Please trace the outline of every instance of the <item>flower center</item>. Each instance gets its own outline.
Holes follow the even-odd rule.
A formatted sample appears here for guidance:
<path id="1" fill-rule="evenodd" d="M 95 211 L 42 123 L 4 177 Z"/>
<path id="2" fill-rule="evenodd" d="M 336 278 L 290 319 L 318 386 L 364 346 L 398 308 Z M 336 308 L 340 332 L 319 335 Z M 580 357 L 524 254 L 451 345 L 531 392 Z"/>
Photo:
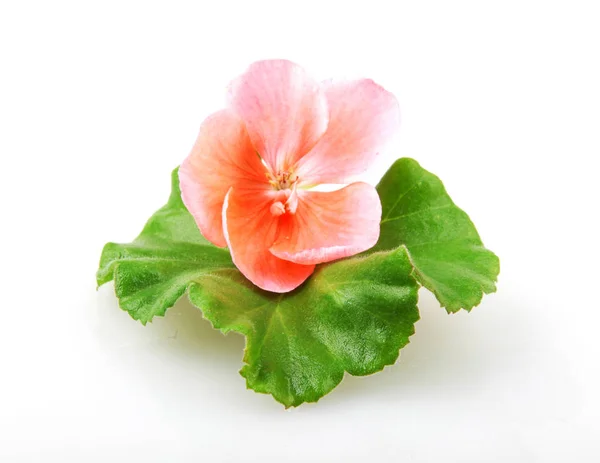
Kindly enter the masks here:
<path id="1" fill-rule="evenodd" d="M 295 186 L 299 179 L 297 175 L 292 171 L 278 171 L 274 174 L 267 171 L 267 178 L 269 179 L 269 183 L 277 190 L 284 190 L 291 189 Z"/>
<path id="2" fill-rule="evenodd" d="M 267 177 L 271 186 L 280 193 L 278 193 L 278 199 L 271 205 L 270 210 L 271 214 L 277 217 L 287 213 L 295 214 L 297 208 L 298 202 L 297 194 L 296 190 L 299 179 L 297 175 L 292 171 L 278 171 L 274 174 L 267 171 Z"/>

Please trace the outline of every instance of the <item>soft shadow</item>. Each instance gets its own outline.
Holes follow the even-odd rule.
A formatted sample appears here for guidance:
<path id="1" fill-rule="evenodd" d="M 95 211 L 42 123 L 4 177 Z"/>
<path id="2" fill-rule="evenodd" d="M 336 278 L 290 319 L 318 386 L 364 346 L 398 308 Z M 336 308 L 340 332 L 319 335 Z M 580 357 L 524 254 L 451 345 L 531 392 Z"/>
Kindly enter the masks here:
<path id="1" fill-rule="evenodd" d="M 101 288 L 96 295 L 96 312 L 91 324 L 92 335 L 99 345 L 99 350 L 112 375 L 117 375 L 124 380 L 128 388 L 127 394 L 133 398 L 141 395 L 151 397 L 155 406 L 164 408 L 164 413 L 188 413 L 195 416 L 208 408 L 207 401 L 212 402 L 224 413 L 243 409 L 251 415 L 283 410 L 281 406 L 269 397 L 246 390 L 245 380 L 238 372 L 241 367 L 245 342 L 244 337 L 236 333 L 224 335 L 203 318 L 201 311 L 195 307 L 184 297 L 168 310 L 165 317 L 155 317 L 152 322 L 144 326 L 118 307 L 113 286 L 109 284 Z"/>
<path id="2" fill-rule="evenodd" d="M 375 374 L 364 377 L 346 376 L 340 385 L 319 401 L 318 407 L 345 407 L 362 397 L 366 400 L 412 400 L 417 397 L 449 394 L 454 390 L 477 389 L 491 369 L 512 369 L 523 355 L 527 336 L 514 322 L 515 312 L 525 312 L 518 306 L 507 307 L 507 302 L 495 297 L 487 297 L 484 307 L 478 307 L 470 313 L 446 314 L 432 295 L 422 289 L 419 304 L 421 319 L 416 325 L 416 332 L 396 363 Z M 111 361 L 122 363 L 128 368 L 135 367 L 144 380 L 152 379 L 157 371 L 187 383 L 190 389 L 181 392 L 191 397 L 198 393 L 194 390 L 200 383 L 205 387 L 215 386 L 209 392 L 212 396 L 219 395 L 231 407 L 234 403 L 253 413 L 269 412 L 282 409 L 272 398 L 245 391 L 245 381 L 235 372 L 241 367 L 245 342 L 244 337 L 235 333 L 224 335 L 203 318 L 202 313 L 184 297 L 162 317 L 157 317 L 145 327 L 119 308 L 111 285 L 105 285 L 97 295 L 97 310 L 94 332 L 104 351 L 113 356 Z M 506 349 L 506 333 L 510 333 L 511 348 Z M 300 409 L 308 411 L 316 404 L 306 404 Z M 156 369 L 156 360 L 166 365 Z"/>
<path id="3" fill-rule="evenodd" d="M 119 308 L 112 285 L 107 285 L 99 290 L 97 308 L 95 330 L 98 339 L 112 350 L 133 349 L 145 349 L 158 346 L 174 355 L 210 357 L 211 362 L 230 362 L 235 365 L 241 365 L 244 346 L 244 337 L 232 332 L 226 336 L 216 329 L 202 316 L 202 312 L 191 304 L 187 297 L 183 297 L 171 308 L 166 313 L 165 317 L 156 317 L 145 326 L 134 320 L 125 312 Z"/>
<path id="4" fill-rule="evenodd" d="M 420 396 L 430 396 L 450 394 L 454 390 L 477 390 L 490 373 L 497 374 L 497 369 L 501 369 L 506 373 L 519 365 L 528 346 L 527 332 L 514 323 L 514 312 L 520 308 L 514 306 L 508 307 L 501 300 L 488 296 L 483 307 L 476 308 L 470 313 L 463 311 L 456 314 L 447 314 L 434 297 L 425 290 L 421 288 L 419 304 L 421 318 L 415 327 L 415 333 L 406 347 L 401 350 L 399 359 L 396 363 L 375 374 L 363 377 L 355 377 L 347 374 L 341 384 L 323 402 L 335 406 L 347 404 L 350 399 L 363 394 L 377 394 L 389 400 L 390 396 L 397 400 L 410 400 Z M 510 346 L 505 345 L 510 332 Z"/>

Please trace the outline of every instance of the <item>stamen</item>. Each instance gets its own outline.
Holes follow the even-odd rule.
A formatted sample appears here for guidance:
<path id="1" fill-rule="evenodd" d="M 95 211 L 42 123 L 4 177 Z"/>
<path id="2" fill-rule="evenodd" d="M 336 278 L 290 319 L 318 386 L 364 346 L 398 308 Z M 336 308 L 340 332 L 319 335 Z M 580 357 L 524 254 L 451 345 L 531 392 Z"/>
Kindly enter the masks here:
<path id="1" fill-rule="evenodd" d="M 297 182 L 299 180 L 297 175 L 292 171 L 277 171 L 276 174 L 269 172 L 265 173 L 268 179 L 270 184 L 277 190 L 286 190 L 292 188 Z"/>
<path id="2" fill-rule="evenodd" d="M 278 201 L 274 202 L 270 207 L 270 211 L 272 215 L 277 217 L 286 213 L 295 214 L 298 206 L 298 201 L 297 190 L 299 179 L 297 175 L 292 170 L 288 171 L 281 171 L 281 170 L 274 173 L 270 171 L 266 172 L 266 176 L 270 185 L 276 190 L 285 195 L 285 203 Z M 284 198 L 279 195 L 280 200 Z"/>
<path id="3" fill-rule="evenodd" d="M 278 189 L 279 183 L 270 172 L 266 172 L 265 174 L 268 180 L 268 182 L 274 189 Z"/>

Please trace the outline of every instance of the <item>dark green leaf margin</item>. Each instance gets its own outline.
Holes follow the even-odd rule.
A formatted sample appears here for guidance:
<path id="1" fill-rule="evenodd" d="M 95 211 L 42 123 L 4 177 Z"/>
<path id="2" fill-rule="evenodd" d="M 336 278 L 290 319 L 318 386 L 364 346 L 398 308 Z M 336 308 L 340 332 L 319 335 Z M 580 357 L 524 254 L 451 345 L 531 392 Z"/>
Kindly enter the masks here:
<path id="1" fill-rule="evenodd" d="M 499 259 L 495 254 L 484 247 L 477 231 L 467 214 L 453 203 L 439 178 L 421 167 L 415 160 L 403 158 L 396 161 L 384 176 L 377 187 L 382 203 L 382 217 L 380 239 L 371 252 L 397 248 L 402 245 L 406 246 L 415 269 L 415 274 L 419 282 L 434 293 L 440 303 L 449 312 L 455 312 L 462 308 L 469 311 L 481 302 L 483 295 L 494 292 L 499 271 Z"/>

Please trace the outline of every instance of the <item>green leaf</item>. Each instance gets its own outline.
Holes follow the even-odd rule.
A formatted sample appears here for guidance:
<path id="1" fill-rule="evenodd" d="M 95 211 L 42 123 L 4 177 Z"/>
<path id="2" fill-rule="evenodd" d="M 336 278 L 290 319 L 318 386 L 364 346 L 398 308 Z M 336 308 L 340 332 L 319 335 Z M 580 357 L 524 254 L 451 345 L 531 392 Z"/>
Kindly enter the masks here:
<path id="1" fill-rule="evenodd" d="M 237 272 L 226 249 L 217 248 L 202 237 L 193 219 L 182 202 L 179 187 L 177 168 L 172 174 L 172 191 L 168 203 L 154 214 L 146 224 L 142 232 L 132 243 L 126 244 L 107 243 L 103 250 L 97 275 L 98 287 L 114 279 L 115 283 L 115 291 L 121 307 L 133 317 L 145 324 L 155 316 L 163 316 L 168 308 L 173 306 L 184 293 L 190 283 L 208 273 L 218 273 Z"/>
<path id="2" fill-rule="evenodd" d="M 225 333 L 232 330 L 247 335 L 247 344 L 244 359 L 246 364 L 240 372 L 246 379 L 248 387 L 258 392 L 269 393 L 287 407 L 315 401 L 333 389 L 342 379 L 345 371 L 353 375 L 366 375 L 374 373 L 395 362 L 402 347 L 408 343 L 408 337 L 414 333 L 414 324 L 419 317 L 416 305 L 418 285 L 411 275 L 412 267 L 405 250 L 401 249 L 348 259 L 319 267 L 307 282 L 295 291 L 282 295 L 259 290 L 240 275 L 206 275 L 190 286 L 190 301 L 203 309 L 204 316 Z"/>
<path id="3" fill-rule="evenodd" d="M 402 158 L 395 162 L 382 179 L 377 187 L 382 203 L 382 218 L 380 240 L 370 252 L 393 249 L 403 245 L 407 248 L 419 282 L 434 293 L 440 303 L 449 312 L 455 312 L 462 308 L 468 310 L 479 304 L 483 296 L 496 290 L 495 282 L 499 273 L 499 259 L 495 254 L 485 248 L 473 224 L 466 213 L 453 203 L 439 178 L 422 168 L 414 159 Z"/>
<path id="4" fill-rule="evenodd" d="M 98 284 L 102 285 L 114 278 L 116 291 L 121 307 L 144 324 L 154 316 L 163 315 L 187 289 L 191 302 L 202 309 L 204 316 L 216 327 L 225 332 L 234 330 L 248 337 L 244 360 L 246 364 L 241 371 L 249 387 L 259 392 L 269 393 L 287 407 L 315 401 L 333 389 L 342 379 L 345 371 L 355 376 L 371 374 L 396 361 L 400 350 L 407 342 L 419 317 L 416 305 L 418 284 L 411 274 L 412 267 L 404 248 L 351 258 L 320 266 L 306 283 L 289 294 L 277 294 L 263 291 L 251 284 L 233 265 L 227 250 L 214 247 L 203 238 L 181 201 L 176 170 L 173 174 L 172 193 L 168 203 L 153 215 L 138 238 L 131 244 L 107 244 L 104 249 L 97 276 Z"/>

